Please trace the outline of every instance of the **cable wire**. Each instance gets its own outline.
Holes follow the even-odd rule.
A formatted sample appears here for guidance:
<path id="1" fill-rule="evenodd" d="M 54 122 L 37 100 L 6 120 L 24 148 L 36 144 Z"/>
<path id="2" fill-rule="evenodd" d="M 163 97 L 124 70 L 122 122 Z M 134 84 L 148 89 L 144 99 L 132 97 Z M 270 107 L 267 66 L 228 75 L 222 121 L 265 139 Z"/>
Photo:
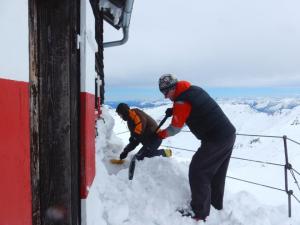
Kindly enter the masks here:
<path id="1" fill-rule="evenodd" d="M 125 133 L 129 133 L 129 131 L 124 131 L 122 132 L 116 133 L 116 135 L 124 134 Z"/>
<path id="2" fill-rule="evenodd" d="M 247 183 L 253 184 L 255 185 L 264 187 L 280 191 L 285 192 L 287 192 L 285 190 L 278 188 L 262 184 L 242 179 L 229 176 L 226 176 L 229 178 Z M 242 160 L 246 161 L 259 163 L 272 165 L 276 166 L 280 166 L 284 167 L 286 165 L 276 163 L 268 162 L 261 161 L 257 160 L 248 159 L 237 157 L 232 156 L 231 158 L 235 159 Z M 274 138 L 282 138 L 284 137 L 278 136 L 263 135 L 245 134 L 241 134 L 237 133 L 236 135 L 243 136 L 261 137 Z M 296 170 L 293 168 L 289 170 L 291 171 L 290 172 L 299 190 L 300 190 L 300 187 L 295 175 L 295 173 L 299 175 L 300 175 L 300 173 Z M 191 152 L 197 152 L 194 150 L 184 148 L 180 148 L 166 145 L 161 145 L 161 146 L 174 149 Z M 289 138 L 286 139 L 299 145 L 300 145 L 300 143 L 296 141 Z M 130 131 L 124 131 L 122 132 L 116 133 L 116 135 L 125 134 L 123 133 L 127 133 Z M 300 201 L 293 193 L 292 195 L 296 200 L 299 204 L 300 202 Z M 185 130 L 180 131 L 183 132 L 189 132 L 191 131 Z"/>
<path id="3" fill-rule="evenodd" d="M 191 152 L 195 152 L 197 151 L 193 150 L 183 148 L 179 148 L 171 146 L 165 145 L 161 145 L 161 146 L 174 149 L 187 151 Z"/>
<path id="4" fill-rule="evenodd" d="M 290 170 L 290 172 L 292 176 L 294 179 L 295 183 L 297 186 L 300 192 L 300 187 L 298 182 L 296 178 L 293 170 Z"/>
<path id="5" fill-rule="evenodd" d="M 299 204 L 300 202 L 300 201 L 293 193 L 292 196 L 296 199 Z"/>
<path id="6" fill-rule="evenodd" d="M 229 176 L 226 176 L 229 178 L 240 181 L 252 184 L 259 186 L 261 186 L 272 189 L 277 190 L 284 192 L 286 192 L 285 190 L 278 188 L 262 184 L 261 184 L 254 182 L 241 179 Z"/>
<path id="7" fill-rule="evenodd" d="M 246 159 L 244 158 L 236 157 L 232 156 L 231 158 L 241 160 L 253 162 L 265 164 L 267 164 L 271 165 L 284 167 L 286 165 L 276 163 L 268 162 L 261 161 L 257 160 Z"/>
<path id="8" fill-rule="evenodd" d="M 291 169 L 298 174 L 299 176 L 300 174 L 300 173 L 293 168 Z"/>
<path id="9" fill-rule="evenodd" d="M 253 162 L 265 164 L 267 164 L 271 165 L 284 167 L 286 165 L 276 163 L 268 162 L 261 161 L 257 160 L 246 159 L 244 158 L 236 157 L 232 156 L 231 158 L 241 160 Z M 161 145 L 164 147 L 175 149 L 180 150 L 192 152 L 196 152 L 196 151 L 188 149 L 182 148 L 172 147 L 174 146 Z"/>
<path id="10" fill-rule="evenodd" d="M 300 143 L 292 139 L 288 138 L 286 139 L 299 145 L 300 145 Z"/>
<path id="11" fill-rule="evenodd" d="M 236 135 L 241 136 L 245 136 L 256 137 L 260 137 L 275 138 L 282 138 L 280 139 L 284 138 L 282 136 L 278 136 L 266 135 L 262 135 L 250 134 L 246 134 L 236 133 Z"/>

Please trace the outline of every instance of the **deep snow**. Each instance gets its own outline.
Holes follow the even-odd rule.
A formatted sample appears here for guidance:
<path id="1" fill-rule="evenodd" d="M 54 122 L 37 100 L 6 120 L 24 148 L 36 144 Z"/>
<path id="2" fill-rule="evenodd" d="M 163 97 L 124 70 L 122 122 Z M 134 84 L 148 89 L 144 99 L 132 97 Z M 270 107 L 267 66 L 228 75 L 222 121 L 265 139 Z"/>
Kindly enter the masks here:
<path id="1" fill-rule="evenodd" d="M 96 176 L 87 201 L 87 217 L 88 225 L 118 225 L 122 224 L 131 225 L 167 225 L 198 224 L 189 218 L 183 218 L 176 212 L 176 208 L 189 204 L 190 194 L 188 179 L 188 167 L 192 152 L 173 150 L 173 158 L 158 157 L 141 161 L 137 163 L 133 181 L 128 181 L 128 166 L 130 158 L 136 151 L 132 152 L 127 159 L 126 163 L 122 165 L 111 165 L 108 159 L 117 158 L 123 147 L 127 144 L 128 134 L 125 121 L 123 123 L 113 110 L 107 106 L 103 110 L 103 119 L 99 120 L 97 124 L 99 135 L 96 139 L 97 156 L 96 161 Z M 210 225 L 281 225 L 290 224 L 300 225 L 299 203 L 292 197 L 292 218 L 288 219 L 287 195 L 283 192 L 233 180 L 228 178 L 226 184 L 224 210 L 218 211 L 212 207 L 210 215 L 205 224 Z M 300 117 L 299 99 L 289 100 L 283 99 L 274 101 L 267 100 L 249 104 L 249 101 L 237 100 L 220 101 L 221 106 L 237 128 L 238 133 L 273 135 L 281 136 L 285 134 L 296 141 L 300 141 L 300 125 L 297 121 Z M 283 144 L 282 139 L 263 138 L 238 136 L 232 156 L 276 163 L 284 164 Z M 284 172 L 283 167 L 270 165 L 266 163 L 253 163 L 232 159 L 229 167 L 228 176 L 236 177 L 282 189 L 284 189 Z M 174 137 L 164 140 L 163 144 L 186 149 L 196 150 L 201 143 L 188 132 L 182 132 Z M 289 157 L 291 163 L 296 170 L 300 171 L 300 146 L 288 141 Z M 165 109 L 171 105 L 167 104 L 144 110 L 158 121 L 162 120 Z M 300 192 L 290 176 L 289 185 L 299 199 Z M 273 110 L 271 114 L 269 110 L 257 110 L 254 106 L 270 106 Z M 299 181 L 300 177 L 297 173 L 296 177 Z"/>

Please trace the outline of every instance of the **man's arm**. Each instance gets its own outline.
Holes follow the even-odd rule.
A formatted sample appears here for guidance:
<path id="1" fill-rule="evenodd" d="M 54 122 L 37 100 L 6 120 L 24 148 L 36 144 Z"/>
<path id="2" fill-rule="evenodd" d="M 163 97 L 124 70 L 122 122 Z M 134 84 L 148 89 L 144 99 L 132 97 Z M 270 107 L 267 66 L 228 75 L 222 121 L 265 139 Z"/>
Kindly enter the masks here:
<path id="1" fill-rule="evenodd" d="M 174 102 L 173 107 L 173 115 L 171 123 L 167 128 L 163 130 L 158 132 L 158 136 L 162 139 L 167 138 L 165 137 L 173 136 L 180 132 L 190 114 L 191 110 L 191 106 L 189 103 L 181 101 L 176 101 L 178 102 Z"/>
<path id="2" fill-rule="evenodd" d="M 120 155 L 120 159 L 122 159 L 126 158 L 129 152 L 133 150 L 139 145 L 141 136 L 144 130 L 144 126 L 142 121 L 140 117 L 135 111 L 131 110 L 130 112 L 129 110 L 129 119 L 128 123 L 132 124 L 132 129 L 130 129 L 131 137 L 129 138 L 129 142 Z"/>

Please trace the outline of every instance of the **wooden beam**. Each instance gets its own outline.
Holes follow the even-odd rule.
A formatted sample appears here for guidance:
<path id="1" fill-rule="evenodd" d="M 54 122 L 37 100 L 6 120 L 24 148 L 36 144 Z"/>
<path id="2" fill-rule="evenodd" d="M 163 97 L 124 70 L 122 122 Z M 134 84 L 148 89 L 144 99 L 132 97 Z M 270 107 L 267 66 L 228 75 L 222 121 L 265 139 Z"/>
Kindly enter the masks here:
<path id="1" fill-rule="evenodd" d="M 32 187 L 33 192 L 34 225 L 55 223 L 70 225 L 80 224 L 79 174 L 79 102 L 80 80 L 80 55 L 76 43 L 76 38 L 79 33 L 80 1 L 64 0 L 29 0 L 30 30 L 30 57 L 31 105 L 31 112 L 32 120 L 31 125 Z"/>

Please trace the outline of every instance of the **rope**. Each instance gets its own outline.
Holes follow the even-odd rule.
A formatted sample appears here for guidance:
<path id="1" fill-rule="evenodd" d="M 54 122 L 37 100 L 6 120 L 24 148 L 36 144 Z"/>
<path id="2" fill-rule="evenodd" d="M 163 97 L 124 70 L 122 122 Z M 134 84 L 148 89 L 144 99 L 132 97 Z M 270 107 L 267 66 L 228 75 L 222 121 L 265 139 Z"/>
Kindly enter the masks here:
<path id="1" fill-rule="evenodd" d="M 300 202 L 300 201 L 293 193 L 292 195 L 296 200 L 296 202 L 297 200 L 299 204 Z"/>
<path id="2" fill-rule="evenodd" d="M 267 135 L 263 135 L 249 134 L 242 134 L 238 133 L 235 135 L 242 136 L 247 136 L 256 137 L 260 137 L 275 138 L 284 138 L 281 136 L 277 136 Z"/>
<path id="3" fill-rule="evenodd" d="M 124 133 L 128 133 L 130 131 L 124 131 L 122 132 L 116 133 L 116 135 L 119 135 Z"/>
<path id="4" fill-rule="evenodd" d="M 300 187 L 298 182 L 296 178 L 293 170 L 290 170 L 290 172 L 292 176 L 294 179 L 295 183 L 297 186 L 300 192 Z"/>
<path id="5" fill-rule="evenodd" d="M 247 161 L 259 163 L 273 165 L 277 166 L 281 166 L 283 167 L 286 165 L 274 163 L 270 162 L 266 162 L 257 160 L 245 159 L 246 158 L 233 157 L 233 156 L 230 158 L 237 159 Z"/>
<path id="6" fill-rule="evenodd" d="M 276 138 L 282 138 L 284 137 L 280 136 L 264 135 L 250 134 L 246 134 L 236 133 L 236 135 L 241 136 L 246 136 L 257 137 L 261 137 Z M 300 145 L 300 143 L 297 142 L 288 138 L 286 139 L 290 139 L 288 140 L 292 141 Z M 190 132 L 192 131 L 185 130 L 180 131 L 183 132 Z"/>
<path id="7" fill-rule="evenodd" d="M 298 174 L 299 175 L 300 175 L 299 171 L 298 173 L 293 167 L 292 170 Z"/>
<path id="8" fill-rule="evenodd" d="M 272 165 L 279 166 L 285 167 L 284 166 L 286 165 L 269 162 L 267 162 L 256 160 L 254 160 L 242 158 L 232 156 L 231 158 L 241 160 L 253 162 Z M 188 149 L 182 148 L 172 147 L 174 146 L 161 145 L 164 147 L 171 148 L 179 150 L 187 151 L 192 152 L 196 152 L 196 151 Z"/>
<path id="9" fill-rule="evenodd" d="M 286 190 L 258 183 L 237 178 L 236 177 L 226 176 L 226 177 L 243 182 L 248 183 L 259 186 L 265 187 L 271 189 L 277 190 L 279 191 L 286 192 Z M 232 156 L 231 158 L 241 160 L 252 162 L 265 164 L 284 167 L 286 165 L 276 163 L 260 161 L 258 160 L 254 160 L 237 157 Z M 236 135 L 243 136 L 261 137 L 274 138 L 282 138 L 284 137 L 278 136 L 262 135 L 242 134 L 237 133 Z M 291 174 L 300 192 L 300 187 L 295 175 L 294 172 L 300 175 L 300 173 L 293 168 L 290 171 Z M 184 148 L 180 148 L 166 145 L 161 145 L 161 146 L 174 149 L 191 152 L 197 152 L 194 150 Z M 286 139 L 299 145 L 300 145 L 300 143 L 293 140 L 289 138 Z M 124 131 L 122 132 L 116 133 L 116 135 L 125 134 L 123 133 L 127 133 L 130 131 Z M 300 202 L 300 201 L 292 192 L 292 195 L 299 204 Z M 180 131 L 183 132 L 189 132 L 191 131 L 185 130 Z"/>
<path id="10" fill-rule="evenodd" d="M 278 136 L 266 135 L 250 134 L 235 133 L 237 134 L 235 135 L 242 136 L 256 137 L 260 137 L 275 138 L 283 138 L 282 136 Z M 287 137 L 287 141 L 288 140 L 299 145 L 300 145 L 300 143 L 292 139 Z M 126 131 L 117 133 L 115 134 L 117 135 L 129 132 L 130 131 Z M 181 132 L 186 132 L 190 133 L 192 131 L 186 130 L 181 130 Z"/>
<path id="11" fill-rule="evenodd" d="M 283 136 L 280 136 L 266 135 L 250 134 L 235 133 L 237 134 L 235 135 L 242 136 L 256 137 L 260 137 L 275 138 L 283 138 Z M 288 140 L 297 144 L 300 145 L 300 142 L 298 142 L 292 139 L 287 137 L 287 141 Z M 180 131 L 183 132 L 190 132 L 192 131 L 185 130 Z"/>
<path id="12" fill-rule="evenodd" d="M 161 146 L 174 149 L 186 151 L 192 152 L 196 152 L 196 151 L 188 149 L 182 148 L 172 147 L 174 146 L 161 145 Z"/>
<path id="13" fill-rule="evenodd" d="M 300 143 L 292 139 L 288 138 L 286 139 L 299 145 L 300 145 Z"/>
<path id="14" fill-rule="evenodd" d="M 237 178 L 229 176 L 226 176 L 229 178 L 240 181 L 252 184 L 259 186 L 261 186 L 272 189 L 282 191 L 282 192 L 286 192 L 285 190 L 278 188 L 266 185 L 253 182 Z"/>

